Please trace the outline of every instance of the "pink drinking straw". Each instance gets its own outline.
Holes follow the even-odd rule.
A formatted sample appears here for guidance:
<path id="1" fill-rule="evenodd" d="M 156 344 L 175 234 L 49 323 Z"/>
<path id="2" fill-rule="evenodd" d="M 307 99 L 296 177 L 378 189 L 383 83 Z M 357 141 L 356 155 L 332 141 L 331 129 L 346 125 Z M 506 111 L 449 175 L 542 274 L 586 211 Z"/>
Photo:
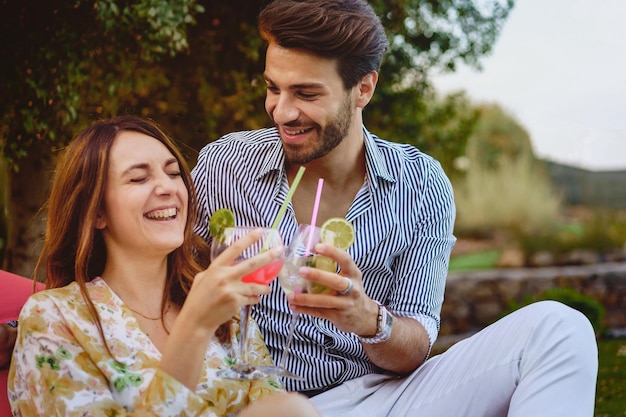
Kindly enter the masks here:
<path id="1" fill-rule="evenodd" d="M 324 179 L 319 177 L 317 190 L 313 208 L 312 216 L 310 224 L 311 228 L 310 232 L 309 237 L 305 251 L 305 256 L 309 256 L 314 233 L 313 227 L 314 228 L 316 224 L 316 220 L 319 206 L 323 184 Z"/>

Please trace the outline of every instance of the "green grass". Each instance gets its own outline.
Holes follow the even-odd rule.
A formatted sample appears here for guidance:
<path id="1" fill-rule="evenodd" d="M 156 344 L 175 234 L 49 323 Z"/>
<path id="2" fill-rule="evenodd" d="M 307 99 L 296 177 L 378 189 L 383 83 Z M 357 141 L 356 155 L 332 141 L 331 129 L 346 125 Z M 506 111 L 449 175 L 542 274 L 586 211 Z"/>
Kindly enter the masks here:
<path id="1" fill-rule="evenodd" d="M 601 340 L 598 341 L 599 353 L 599 367 L 596 398 L 595 417 L 601 417 L 626 416 L 626 339 Z"/>
<path id="2" fill-rule="evenodd" d="M 487 251 L 477 252 L 463 255 L 453 256 L 450 260 L 449 271 L 453 272 L 480 270 L 486 270 L 493 269 L 500 256 L 500 251 L 496 250 L 489 250 Z"/>

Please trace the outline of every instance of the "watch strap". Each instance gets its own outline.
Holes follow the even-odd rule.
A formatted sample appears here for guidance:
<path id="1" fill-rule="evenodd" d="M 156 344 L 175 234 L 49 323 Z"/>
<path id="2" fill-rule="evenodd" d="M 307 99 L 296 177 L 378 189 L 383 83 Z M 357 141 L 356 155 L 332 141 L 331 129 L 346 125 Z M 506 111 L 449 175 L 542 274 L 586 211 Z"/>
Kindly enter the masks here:
<path id="1" fill-rule="evenodd" d="M 379 303 L 378 301 L 374 300 L 378 304 L 379 312 L 378 310 L 377 332 L 375 336 L 371 337 L 361 337 L 357 335 L 357 337 L 361 343 L 368 344 L 376 344 L 381 343 L 389 339 L 391 335 L 393 317 L 386 307 Z"/>

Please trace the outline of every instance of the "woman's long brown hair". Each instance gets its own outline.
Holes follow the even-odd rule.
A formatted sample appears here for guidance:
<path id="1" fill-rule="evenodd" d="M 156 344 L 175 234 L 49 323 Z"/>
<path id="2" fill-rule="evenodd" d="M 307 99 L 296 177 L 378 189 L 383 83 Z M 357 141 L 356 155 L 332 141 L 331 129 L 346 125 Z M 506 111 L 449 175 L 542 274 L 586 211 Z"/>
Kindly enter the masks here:
<path id="1" fill-rule="evenodd" d="M 86 283 L 101 275 L 105 266 L 107 254 L 101 231 L 96 228 L 96 218 L 103 206 L 110 151 L 116 137 L 123 131 L 133 131 L 147 135 L 163 143 L 179 163 L 183 180 L 189 195 L 189 210 L 185 227 L 183 244 L 168 255 L 168 268 L 161 308 L 162 317 L 169 302 L 181 308 L 190 289 L 194 276 L 208 265 L 208 245 L 192 231 L 197 214 L 197 201 L 188 165 L 169 137 L 153 122 L 135 116 L 119 116 L 96 122 L 78 134 L 67 147 L 57 167 L 48 201 L 44 207 L 47 211 L 47 223 L 42 252 L 35 268 L 35 278 L 44 267 L 46 288 L 59 288 L 76 281 L 107 349 L 110 352 L 103 333 L 99 316 L 87 292 Z"/>

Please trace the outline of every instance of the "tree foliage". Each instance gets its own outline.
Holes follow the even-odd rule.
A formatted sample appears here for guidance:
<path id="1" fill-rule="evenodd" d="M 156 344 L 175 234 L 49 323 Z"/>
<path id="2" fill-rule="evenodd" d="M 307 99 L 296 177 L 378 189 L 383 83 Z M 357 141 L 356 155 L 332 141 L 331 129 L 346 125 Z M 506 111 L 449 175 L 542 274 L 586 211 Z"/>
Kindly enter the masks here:
<path id="1" fill-rule="evenodd" d="M 473 132 L 468 141 L 468 148 L 467 152 L 473 160 L 473 162 L 489 168 L 495 168 L 503 157 L 510 161 L 526 156 L 532 157 L 534 154 L 530 137 L 524 127 L 509 113 L 496 104 L 485 104 L 477 108 L 478 120 Z"/>
<path id="2" fill-rule="evenodd" d="M 256 17 L 268 0 L 70 0 L 66 1 L 0 0 L 0 33 L 5 41 L 0 46 L 0 149 L 12 169 L 10 202 L 12 214 L 25 203 L 24 187 L 46 188 L 48 180 L 44 175 L 50 165 L 45 159 L 66 144 L 77 131 L 97 118 L 123 113 L 139 114 L 156 120 L 177 140 L 192 164 L 201 146 L 229 131 L 258 128 L 269 123 L 263 107 L 264 83 L 261 78 L 264 64 L 264 46 L 256 31 Z M 481 57 L 490 52 L 514 0 L 372 0 L 372 4 L 388 30 L 392 48 L 383 63 L 378 90 L 365 115 L 367 127 L 384 138 L 411 143 L 439 158 L 448 171 L 455 157 L 462 155 L 474 118 L 462 94 L 439 100 L 429 86 L 428 72 L 435 69 L 453 70 L 460 61 L 478 67 Z M 13 218 L 15 236 L 28 236 L 23 244 L 39 234 L 25 232 L 31 225 L 25 220 Z M 26 211 L 33 213 L 42 195 L 41 191 L 32 195 Z M 41 179 L 32 185 L 32 175 L 38 171 Z"/>
<path id="3" fill-rule="evenodd" d="M 463 175 L 456 176 L 453 180 L 457 210 L 457 219 L 456 228 L 457 234 L 464 236 L 483 237 L 499 233 L 516 237 L 525 235 L 532 236 L 554 224 L 558 217 L 561 202 L 559 197 L 552 188 L 545 165 L 535 157 L 528 134 L 513 116 L 495 104 L 481 106 L 477 108 L 478 118 L 475 128 L 468 141 L 466 155 L 468 160 Z"/>
<path id="4" fill-rule="evenodd" d="M 113 114 L 133 94 L 147 94 L 163 85 L 162 73 L 151 71 L 151 66 L 166 57 L 173 56 L 188 49 L 186 27 L 194 23 L 194 15 L 204 10 L 192 0 L 149 0 L 118 2 L 112 0 L 92 1 L 41 2 L 32 0 L 2 0 L 0 11 L 2 37 L 5 41 L 0 44 L 0 59 L 3 63 L 0 82 L 3 99 L 0 103 L 1 122 L 0 147 L 9 161 L 15 163 L 25 156 L 31 146 L 63 146 L 79 126 L 86 124 L 91 117 L 105 109 Z"/>
<path id="5" fill-rule="evenodd" d="M 4 61 L 1 83 L 4 98 L 0 107 L 3 129 L 0 143 L 10 161 L 25 156 L 30 145 L 48 141 L 62 146 L 77 128 L 100 115 L 130 112 L 153 116 L 170 128 L 181 141 L 195 148 L 229 130 L 254 128 L 267 123 L 262 104 L 264 89 L 260 77 L 263 65 L 263 46 L 256 32 L 256 16 L 267 0 L 252 0 L 235 2 L 200 0 L 81 1 L 49 2 L 2 0 L 1 10 L 3 39 L 13 39 L 0 45 L 0 58 Z M 417 127 L 427 108 L 428 72 L 436 68 L 453 70 L 460 61 L 478 67 L 479 59 L 489 52 L 513 4 L 512 0 L 479 1 L 475 0 L 379 0 L 371 2 L 388 30 L 392 48 L 383 64 L 379 91 L 370 107 L 377 109 L 367 118 L 373 129 L 388 126 L 390 116 L 395 126 L 410 126 L 408 138 L 422 136 Z M 428 151 L 436 149 L 438 141 L 414 139 Z M 399 108 L 412 110 L 400 112 Z"/>
<path id="6" fill-rule="evenodd" d="M 480 68 L 480 59 L 490 52 L 514 4 L 513 0 L 478 1 L 474 0 L 403 0 L 393 1 L 379 0 L 371 2 L 378 12 L 391 40 L 389 53 L 383 63 L 378 90 L 366 116 L 366 123 L 374 131 L 385 135 L 388 139 L 408 142 L 436 157 L 450 174 L 454 176 L 453 162 L 466 153 L 465 145 L 477 119 L 477 114 L 464 94 L 455 94 L 439 100 L 429 83 L 428 74 L 433 71 L 454 71 L 458 63 L 465 63 L 471 67 Z"/>

